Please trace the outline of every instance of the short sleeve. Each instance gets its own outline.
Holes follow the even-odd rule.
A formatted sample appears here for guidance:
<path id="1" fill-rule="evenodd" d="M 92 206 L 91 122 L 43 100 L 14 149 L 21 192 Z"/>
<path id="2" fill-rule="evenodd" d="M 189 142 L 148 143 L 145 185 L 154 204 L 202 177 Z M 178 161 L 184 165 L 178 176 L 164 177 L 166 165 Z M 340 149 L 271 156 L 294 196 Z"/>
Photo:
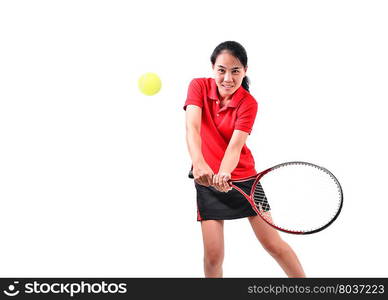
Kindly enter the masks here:
<path id="1" fill-rule="evenodd" d="M 190 83 L 188 90 L 186 102 L 185 103 L 183 109 L 186 110 L 187 105 L 194 105 L 198 106 L 202 108 L 204 99 L 203 95 L 202 88 L 197 79 L 193 79 Z"/>
<path id="2" fill-rule="evenodd" d="M 248 103 L 244 103 L 238 108 L 237 113 L 237 118 L 235 124 L 235 130 L 239 130 L 244 131 L 250 134 L 257 114 L 258 109 L 258 105 L 255 99 L 250 100 Z"/>

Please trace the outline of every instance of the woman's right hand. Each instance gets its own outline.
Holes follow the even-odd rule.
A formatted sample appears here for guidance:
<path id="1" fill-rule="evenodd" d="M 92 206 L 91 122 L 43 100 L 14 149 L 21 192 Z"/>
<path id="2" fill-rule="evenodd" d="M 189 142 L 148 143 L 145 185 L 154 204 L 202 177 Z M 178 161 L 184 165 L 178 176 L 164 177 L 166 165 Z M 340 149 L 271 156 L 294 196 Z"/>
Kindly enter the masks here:
<path id="1" fill-rule="evenodd" d="M 195 182 L 199 184 L 204 186 L 208 186 L 212 185 L 213 177 L 214 174 L 211 168 L 206 163 L 202 163 L 200 164 L 194 164 L 193 167 L 193 174 Z"/>

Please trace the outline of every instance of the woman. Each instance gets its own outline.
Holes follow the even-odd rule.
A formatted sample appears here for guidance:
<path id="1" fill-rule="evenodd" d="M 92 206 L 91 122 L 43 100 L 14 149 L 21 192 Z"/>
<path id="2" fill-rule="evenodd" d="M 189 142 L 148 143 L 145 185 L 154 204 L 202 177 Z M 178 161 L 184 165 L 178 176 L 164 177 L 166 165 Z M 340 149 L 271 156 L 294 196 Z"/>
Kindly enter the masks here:
<path id="1" fill-rule="evenodd" d="M 204 247 L 204 272 L 206 277 L 222 277 L 222 266 L 224 255 L 224 243 L 223 228 L 224 220 L 242 218 L 247 217 L 258 239 L 266 250 L 280 265 L 288 277 L 305 277 L 303 269 L 294 252 L 288 244 L 282 240 L 278 232 L 263 221 L 254 211 L 247 200 L 238 192 L 230 187 L 228 180 L 248 179 L 256 175 L 253 156 L 245 144 L 247 138 L 251 131 L 257 112 L 257 101 L 249 94 L 249 82 L 246 76 L 247 68 L 247 55 L 245 50 L 238 42 L 226 41 L 217 46 L 210 57 L 215 78 L 198 78 L 191 81 L 186 102 L 184 108 L 186 112 L 186 138 L 189 151 L 192 161 L 192 167 L 197 195 L 197 220 L 201 222 Z M 253 180 L 245 180 L 239 183 L 241 188 L 249 193 Z"/>

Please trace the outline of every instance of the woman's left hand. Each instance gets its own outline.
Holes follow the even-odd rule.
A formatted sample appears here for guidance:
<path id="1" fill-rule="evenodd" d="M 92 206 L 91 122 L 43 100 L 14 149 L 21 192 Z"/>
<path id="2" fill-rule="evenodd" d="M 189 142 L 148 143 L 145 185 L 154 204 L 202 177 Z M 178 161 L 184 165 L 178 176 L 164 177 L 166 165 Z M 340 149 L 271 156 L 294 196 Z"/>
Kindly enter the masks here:
<path id="1" fill-rule="evenodd" d="M 228 182 L 231 178 L 231 174 L 229 173 L 221 172 L 219 173 L 214 175 L 213 178 L 213 185 L 218 191 L 223 192 L 227 192 L 231 190 L 232 188 L 229 184 Z"/>

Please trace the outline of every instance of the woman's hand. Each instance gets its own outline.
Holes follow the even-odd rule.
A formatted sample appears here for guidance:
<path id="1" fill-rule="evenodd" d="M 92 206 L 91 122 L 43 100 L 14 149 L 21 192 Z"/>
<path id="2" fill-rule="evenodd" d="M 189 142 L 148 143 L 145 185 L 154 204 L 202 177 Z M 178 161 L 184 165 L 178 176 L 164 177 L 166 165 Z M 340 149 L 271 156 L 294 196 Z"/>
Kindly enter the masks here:
<path id="1" fill-rule="evenodd" d="M 231 174 L 229 173 L 221 172 L 213 176 L 213 180 L 212 185 L 219 191 L 223 192 L 227 192 L 231 190 L 232 188 L 229 184 L 228 182 L 231 178 Z"/>
<path id="2" fill-rule="evenodd" d="M 200 163 L 202 164 L 193 164 L 193 174 L 195 182 L 199 184 L 204 186 L 208 186 L 212 185 L 212 179 L 214 174 L 211 168 L 205 163 Z"/>

